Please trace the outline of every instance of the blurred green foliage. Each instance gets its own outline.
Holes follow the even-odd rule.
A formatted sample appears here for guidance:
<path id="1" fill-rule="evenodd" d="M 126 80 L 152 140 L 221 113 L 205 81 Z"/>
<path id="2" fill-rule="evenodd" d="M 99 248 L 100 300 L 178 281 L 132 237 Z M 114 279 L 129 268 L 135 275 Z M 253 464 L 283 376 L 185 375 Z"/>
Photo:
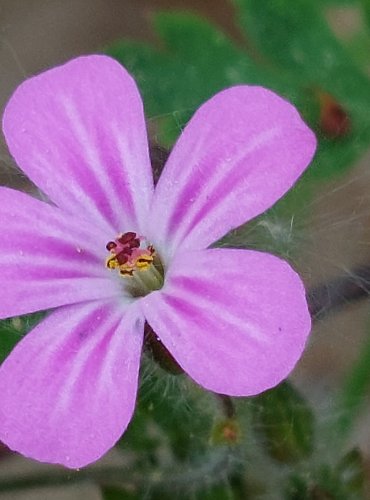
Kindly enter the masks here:
<path id="1" fill-rule="evenodd" d="M 335 36 L 324 17 L 324 10 L 318 8 L 318 2 L 279 0 L 234 0 L 237 11 L 236 19 L 245 34 L 245 43 L 237 42 L 206 21 L 190 14 L 180 13 L 162 13 L 154 16 L 153 25 L 161 40 L 161 50 L 139 42 L 120 41 L 107 51 L 124 64 L 135 76 L 143 94 L 148 116 L 154 120 L 158 132 L 157 140 L 167 146 L 171 145 L 198 106 L 215 93 L 225 87 L 242 83 L 263 85 L 274 90 L 294 103 L 319 137 L 319 149 L 314 163 L 307 172 L 307 177 L 326 178 L 350 168 L 367 147 L 370 141 L 370 128 L 367 111 L 370 104 L 370 94 L 369 81 L 362 68 L 357 66 L 346 49 Z M 323 101 L 329 95 L 348 119 L 349 127 L 342 135 L 323 129 Z"/>
<path id="2" fill-rule="evenodd" d="M 290 500 L 357 500 L 365 498 L 364 465 L 363 459 L 360 453 L 357 449 L 353 449 L 341 458 L 337 464 L 333 466 L 325 465 L 319 465 L 312 475 L 302 474 L 293 474 L 290 479 L 285 494 L 285 499 Z"/>
<path id="3" fill-rule="evenodd" d="M 30 330 L 44 317 L 45 313 L 39 312 L 27 316 L 11 318 L 6 320 L 0 321 L 0 362 L 2 362 L 8 355 L 14 347 L 22 338 Z"/>
<path id="4" fill-rule="evenodd" d="M 370 4 L 366 0 L 234 0 L 240 37 L 233 38 L 208 22 L 188 13 L 161 13 L 153 17 L 153 26 L 160 40 L 157 47 L 140 42 L 120 41 L 106 50 L 133 72 L 142 92 L 154 139 L 169 149 L 197 107 L 219 90 L 235 84 L 262 85 L 271 88 L 294 103 L 319 137 L 319 149 L 313 165 L 295 189 L 267 215 L 270 238 L 266 239 L 266 225 L 250 225 L 234 236 L 234 243 L 244 247 L 251 236 L 263 248 L 285 256 L 292 252 L 291 227 L 283 223 L 308 204 L 316 182 L 347 172 L 370 144 L 370 88 L 364 46 L 370 38 L 364 21 L 364 29 L 355 40 L 338 40 L 327 21 L 327 9 L 339 6 L 362 8 L 370 28 Z M 231 415 L 221 398 L 197 387 L 184 375 L 169 375 L 145 353 L 141 375 L 141 385 L 135 417 L 116 449 L 128 460 L 120 475 L 109 476 L 109 470 L 89 469 L 80 478 L 94 481 L 100 486 L 104 500 L 133 499 L 164 499 L 241 500 L 247 498 L 269 498 L 298 500 L 362 498 L 364 489 L 363 458 L 358 450 L 348 451 L 341 445 L 330 448 L 332 436 L 321 430 L 320 415 L 294 386 L 287 382 L 257 397 L 234 400 L 235 414 Z M 338 432 L 348 433 L 370 383 L 368 347 L 351 372 L 330 418 Z M 0 356 L 3 360 L 12 348 L 42 315 L 32 315 L 1 322 Z M 0 492 L 25 485 L 50 484 L 54 477 L 50 474 L 30 482 L 0 482 Z M 361 43 L 361 57 L 352 57 Z"/>
<path id="5" fill-rule="evenodd" d="M 336 441 L 345 440 L 352 431 L 358 416 L 364 405 L 368 402 L 368 398 L 370 383 L 370 334 L 369 334 L 364 343 L 356 361 L 349 371 L 346 378 L 343 383 L 338 395 L 336 412 L 337 416 L 333 427 L 333 431 L 336 435 Z M 368 332 L 370 333 L 370 322 L 368 322 Z"/>
<path id="6" fill-rule="evenodd" d="M 312 452 L 314 448 L 314 416 L 312 410 L 304 399 L 294 387 L 286 382 L 281 384 L 277 387 L 260 395 L 255 398 L 254 413 L 255 424 L 262 439 L 262 443 L 266 448 L 270 456 L 283 463 L 292 463 L 309 456 Z"/>

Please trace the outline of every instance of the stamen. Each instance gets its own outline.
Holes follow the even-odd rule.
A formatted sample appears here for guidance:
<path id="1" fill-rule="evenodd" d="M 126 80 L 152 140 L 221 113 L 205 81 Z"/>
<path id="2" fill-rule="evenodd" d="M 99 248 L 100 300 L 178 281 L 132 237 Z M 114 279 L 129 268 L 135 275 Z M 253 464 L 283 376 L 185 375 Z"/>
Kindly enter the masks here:
<path id="1" fill-rule="evenodd" d="M 162 288 L 164 280 L 164 273 L 162 264 L 152 244 L 146 244 L 145 238 L 133 232 L 127 232 L 119 235 L 114 241 L 109 241 L 106 246 L 111 255 L 107 258 L 106 263 L 107 268 L 112 270 L 117 269 L 122 277 L 127 279 L 126 288 L 133 296 L 144 296 L 153 291 Z"/>

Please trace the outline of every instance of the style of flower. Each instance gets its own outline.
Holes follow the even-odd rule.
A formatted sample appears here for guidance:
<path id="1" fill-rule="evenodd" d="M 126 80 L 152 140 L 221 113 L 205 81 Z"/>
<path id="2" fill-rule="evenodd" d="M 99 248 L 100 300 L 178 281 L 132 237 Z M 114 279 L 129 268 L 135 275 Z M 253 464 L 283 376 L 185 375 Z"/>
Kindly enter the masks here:
<path id="1" fill-rule="evenodd" d="M 252 396 L 276 385 L 290 373 L 302 353 L 311 324 L 302 283 L 292 268 L 282 259 L 258 251 L 208 247 L 223 235 L 269 208 L 291 187 L 309 163 L 315 151 L 315 138 L 292 105 L 269 90 L 255 86 L 236 86 L 218 93 L 197 110 L 173 149 L 155 190 L 153 184 L 142 102 L 135 83 L 122 66 L 108 56 L 83 56 L 26 81 L 17 89 L 4 110 L 3 128 L 8 147 L 17 164 L 51 202 L 47 202 L 5 187 L 0 188 L 1 319 L 47 309 L 55 309 L 19 342 L 0 369 L 0 439 L 14 450 L 38 460 L 77 468 L 95 461 L 116 443 L 129 423 L 134 410 L 145 320 L 183 369 L 194 381 L 210 391 L 235 396 Z"/>

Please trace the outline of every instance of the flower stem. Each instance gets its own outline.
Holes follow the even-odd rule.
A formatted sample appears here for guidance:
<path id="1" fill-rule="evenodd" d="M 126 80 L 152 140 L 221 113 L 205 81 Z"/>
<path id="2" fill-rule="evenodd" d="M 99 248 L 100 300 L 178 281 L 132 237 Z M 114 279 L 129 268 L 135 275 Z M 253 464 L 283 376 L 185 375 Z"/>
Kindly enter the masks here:
<path id="1" fill-rule="evenodd" d="M 149 324 L 146 321 L 144 329 L 144 343 L 146 350 L 150 352 L 153 358 L 164 370 L 173 375 L 178 375 L 183 373 L 183 370 L 157 336 Z"/>
<path id="2" fill-rule="evenodd" d="M 221 394 L 216 394 L 216 395 L 219 400 L 221 404 L 221 408 L 226 418 L 231 419 L 229 418 L 234 418 L 236 413 L 235 407 L 232 399 L 230 396 Z"/>

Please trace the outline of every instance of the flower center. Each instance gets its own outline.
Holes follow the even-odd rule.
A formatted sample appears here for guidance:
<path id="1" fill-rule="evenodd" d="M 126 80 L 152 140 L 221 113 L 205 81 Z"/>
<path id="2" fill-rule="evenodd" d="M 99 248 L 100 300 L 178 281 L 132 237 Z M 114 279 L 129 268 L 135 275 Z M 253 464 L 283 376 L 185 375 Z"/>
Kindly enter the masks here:
<path id="1" fill-rule="evenodd" d="M 164 281 L 164 270 L 158 254 L 152 245 L 147 243 L 145 238 L 136 234 L 135 232 L 127 232 L 117 236 L 116 240 L 107 242 L 106 248 L 111 253 L 106 260 L 107 269 L 118 270 L 120 275 L 127 280 L 126 287 L 127 291 L 134 297 L 139 297 L 144 296 L 155 290 L 162 288 Z"/>

